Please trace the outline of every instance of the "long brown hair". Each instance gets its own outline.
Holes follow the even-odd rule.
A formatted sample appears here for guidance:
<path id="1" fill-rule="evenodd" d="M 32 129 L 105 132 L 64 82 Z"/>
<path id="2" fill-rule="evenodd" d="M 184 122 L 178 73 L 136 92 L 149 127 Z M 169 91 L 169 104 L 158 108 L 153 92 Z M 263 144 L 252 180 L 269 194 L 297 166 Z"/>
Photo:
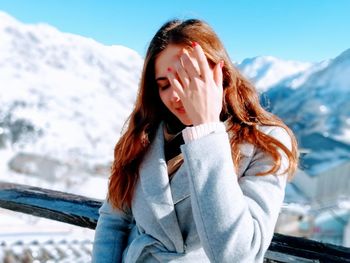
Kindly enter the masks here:
<path id="1" fill-rule="evenodd" d="M 143 158 L 154 138 L 157 129 L 161 121 L 168 117 L 170 113 L 163 104 L 160 99 L 155 78 L 155 61 L 158 55 L 170 44 L 175 44 L 190 48 L 193 41 L 199 43 L 203 49 L 208 60 L 212 66 L 224 60 L 223 75 L 223 85 L 224 89 L 223 104 L 220 120 L 228 123 L 228 132 L 235 135 L 230 138 L 233 162 L 237 168 L 240 160 L 240 153 L 239 144 L 246 142 L 253 144 L 272 156 L 275 164 L 270 170 L 257 175 L 263 175 L 276 172 L 281 166 L 281 155 L 277 150 L 281 149 L 287 156 L 289 160 L 289 166 L 286 171 L 291 177 L 297 166 L 298 157 L 296 140 L 292 132 L 279 118 L 263 109 L 260 104 L 258 95 L 253 85 L 241 75 L 232 63 L 220 40 L 210 26 L 201 20 L 191 19 L 185 21 L 173 20 L 166 23 L 160 28 L 151 41 L 145 59 L 140 84 L 135 106 L 126 124 L 126 128 L 115 147 L 114 154 L 114 161 L 112 166 L 108 192 L 108 198 L 113 207 L 121 209 L 130 208 L 135 187 L 138 180 L 138 171 Z M 262 125 L 283 127 L 288 133 L 293 141 L 291 151 L 284 145 L 274 138 L 265 134 L 257 128 Z"/>

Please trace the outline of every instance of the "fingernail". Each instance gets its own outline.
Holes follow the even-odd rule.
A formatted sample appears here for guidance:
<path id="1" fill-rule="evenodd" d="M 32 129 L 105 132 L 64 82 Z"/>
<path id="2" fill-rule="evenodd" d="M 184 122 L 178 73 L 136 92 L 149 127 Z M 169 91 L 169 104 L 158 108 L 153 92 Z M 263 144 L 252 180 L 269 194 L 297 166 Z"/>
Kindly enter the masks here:
<path id="1" fill-rule="evenodd" d="M 192 43 L 192 47 L 195 47 L 199 44 L 197 42 L 193 41 Z"/>
<path id="2" fill-rule="evenodd" d="M 224 63 L 223 59 L 221 62 L 220 60 L 220 67 L 223 68 L 224 64 Z"/>
<path id="3" fill-rule="evenodd" d="M 172 72 L 172 68 L 168 67 L 167 70 L 168 72 Z"/>

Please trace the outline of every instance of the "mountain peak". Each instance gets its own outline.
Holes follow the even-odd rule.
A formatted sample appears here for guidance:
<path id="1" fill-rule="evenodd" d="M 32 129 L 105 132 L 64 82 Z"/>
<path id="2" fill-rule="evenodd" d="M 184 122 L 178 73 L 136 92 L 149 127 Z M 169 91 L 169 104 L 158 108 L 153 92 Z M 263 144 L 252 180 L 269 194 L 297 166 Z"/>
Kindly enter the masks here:
<path id="1" fill-rule="evenodd" d="M 338 63 L 342 64 L 346 63 L 346 66 L 348 66 L 350 61 L 350 48 L 344 51 L 333 60 L 333 64 L 340 64 Z"/>
<path id="2" fill-rule="evenodd" d="M 350 58 L 350 48 L 346 50 L 341 53 L 338 57 L 345 57 Z"/>
<path id="3" fill-rule="evenodd" d="M 5 26 L 7 26 L 11 24 L 19 24 L 20 22 L 13 17 L 8 14 L 5 12 L 0 10 L 0 27 Z"/>
<path id="4" fill-rule="evenodd" d="M 272 56 L 257 56 L 259 57 L 250 58 L 243 60 L 238 66 L 244 75 L 254 82 L 256 86 L 260 91 L 264 91 L 283 80 L 306 70 L 312 66 L 312 63 L 287 60 L 283 60 Z"/>
<path id="5" fill-rule="evenodd" d="M 49 25 L 42 23 L 29 24 L 18 22 L 6 13 L 0 12 L 0 54 L 1 90 L 0 102 L 1 108 L 0 121 L 1 127 L 5 132 L 4 143 L 12 143 L 17 150 L 29 151 L 34 154 L 39 153 L 63 161 L 81 156 L 80 161 L 95 163 L 109 161 L 118 133 L 131 110 L 136 96 L 143 60 L 136 52 L 128 48 L 120 46 L 106 46 L 90 38 L 63 32 Z M 67 149 L 62 153 L 58 146 Z M 9 120 L 6 124 L 2 119 Z M 0 135 L 0 147 L 2 138 Z"/>

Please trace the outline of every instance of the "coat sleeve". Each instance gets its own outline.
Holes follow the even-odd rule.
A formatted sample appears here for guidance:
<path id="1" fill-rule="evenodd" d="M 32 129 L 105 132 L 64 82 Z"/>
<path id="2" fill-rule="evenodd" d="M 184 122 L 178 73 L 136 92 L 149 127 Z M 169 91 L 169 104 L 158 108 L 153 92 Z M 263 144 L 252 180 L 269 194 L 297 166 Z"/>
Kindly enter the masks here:
<path id="1" fill-rule="evenodd" d="M 181 146 L 182 152 L 184 156 L 185 164 L 189 177 L 193 215 L 199 236 L 204 249 L 211 262 L 263 262 L 264 255 L 269 246 L 273 236 L 274 229 L 283 200 L 287 178 L 287 174 L 270 174 L 263 176 L 256 176 L 257 173 L 269 171 L 274 162 L 269 155 L 257 148 L 248 167 L 243 176 L 238 181 L 232 160 L 228 135 L 225 131 L 211 134 Z M 291 145 L 290 135 L 283 129 L 275 126 L 269 134 L 280 141 L 290 149 Z M 280 151 L 282 157 L 281 166 L 278 172 L 284 171 L 288 165 L 288 160 L 285 154 Z"/>
<path id="2" fill-rule="evenodd" d="M 92 263 L 114 263 L 121 262 L 122 258 L 122 255 L 126 245 L 130 227 L 132 220 L 131 214 L 123 212 L 122 211 L 113 209 L 110 203 L 106 199 L 103 204 L 99 210 L 99 217 L 95 231 L 95 235 L 94 240 L 92 256 Z"/>

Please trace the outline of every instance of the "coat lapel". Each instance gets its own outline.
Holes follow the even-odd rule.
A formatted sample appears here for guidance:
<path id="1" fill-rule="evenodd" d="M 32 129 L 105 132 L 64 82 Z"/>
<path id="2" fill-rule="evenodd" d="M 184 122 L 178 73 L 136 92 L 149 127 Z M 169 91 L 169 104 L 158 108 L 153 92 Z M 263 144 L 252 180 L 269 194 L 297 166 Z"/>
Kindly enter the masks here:
<path id="1" fill-rule="evenodd" d="M 171 185 L 171 189 L 173 201 L 174 205 L 185 199 L 190 196 L 190 192 L 188 178 L 185 167 L 184 163 L 176 172 L 173 176 L 173 177 L 170 183 Z"/>
<path id="2" fill-rule="evenodd" d="M 238 179 L 241 178 L 248 167 L 254 154 L 254 151 L 255 149 L 253 145 L 248 143 L 243 143 L 239 145 L 241 155 L 241 159 L 237 170 L 238 174 L 237 175 Z"/>
<path id="3" fill-rule="evenodd" d="M 143 192 L 152 212 L 164 231 L 172 242 L 176 251 L 182 253 L 183 251 L 183 238 L 178 223 L 174 207 L 174 204 L 170 187 L 168 174 L 167 173 L 167 167 L 164 155 L 164 145 L 163 124 L 159 125 L 155 138 L 150 147 L 140 168 L 140 183 Z"/>

